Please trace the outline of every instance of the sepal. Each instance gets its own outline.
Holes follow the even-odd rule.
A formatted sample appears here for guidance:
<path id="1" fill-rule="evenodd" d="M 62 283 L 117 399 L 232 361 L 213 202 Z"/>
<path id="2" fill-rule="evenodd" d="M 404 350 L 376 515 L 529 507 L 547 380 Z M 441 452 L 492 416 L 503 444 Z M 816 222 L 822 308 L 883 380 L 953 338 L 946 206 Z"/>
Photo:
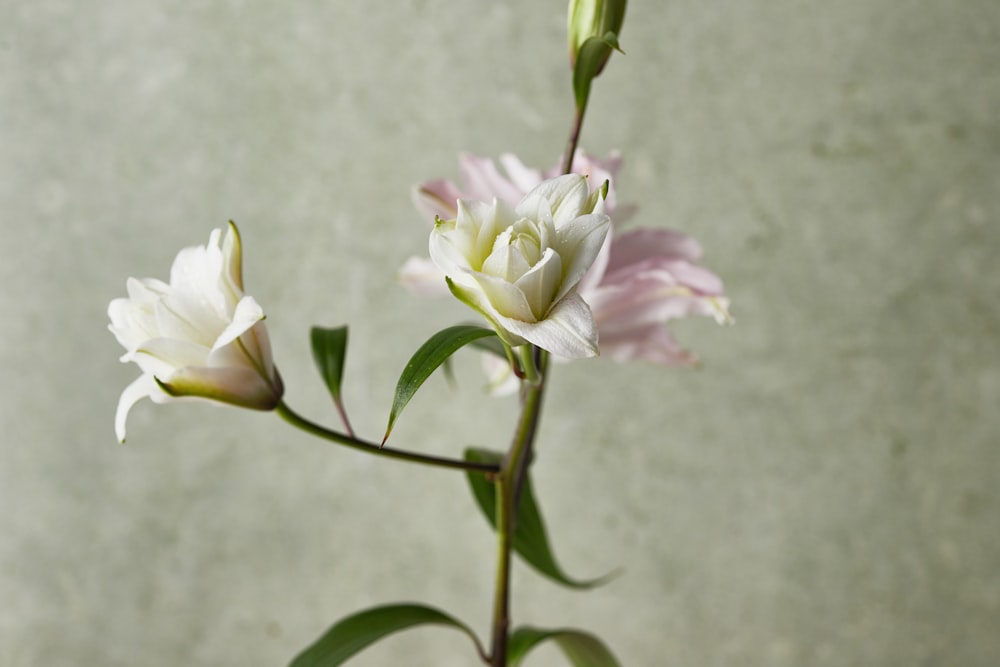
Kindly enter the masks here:
<path id="1" fill-rule="evenodd" d="M 573 85 L 576 104 L 578 112 L 586 107 L 592 82 L 604 67 L 613 50 L 622 52 L 618 42 L 618 35 L 613 32 L 608 32 L 598 36 L 589 37 L 582 43 L 573 70 Z"/>

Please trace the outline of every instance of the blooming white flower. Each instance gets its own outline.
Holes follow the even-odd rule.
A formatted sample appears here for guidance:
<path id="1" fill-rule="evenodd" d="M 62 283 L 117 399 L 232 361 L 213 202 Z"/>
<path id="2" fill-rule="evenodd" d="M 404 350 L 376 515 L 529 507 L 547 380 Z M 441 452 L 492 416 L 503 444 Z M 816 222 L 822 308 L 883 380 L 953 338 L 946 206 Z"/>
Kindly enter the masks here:
<path id="1" fill-rule="evenodd" d="M 500 156 L 499 161 L 504 170 L 502 174 L 492 159 L 463 152 L 459 157 L 460 187 L 446 179 L 436 179 L 424 182 L 413 189 L 412 197 L 415 207 L 430 220 L 456 218 L 458 199 L 474 199 L 489 202 L 495 197 L 514 205 L 541 182 L 561 175 L 561 162 L 545 170 L 528 167 L 515 155 L 507 153 Z M 615 181 L 623 160 L 617 151 L 600 160 L 577 148 L 573 163 L 573 173 L 585 175 L 592 184 L 607 183 L 603 202 L 604 212 L 617 224 L 621 224 L 635 213 L 635 206 L 617 204 Z M 412 293 L 424 296 L 439 296 L 449 294 L 443 274 L 428 257 L 411 256 L 400 269 L 397 275 L 399 282 Z"/>
<path id="2" fill-rule="evenodd" d="M 431 259 L 447 277 L 450 289 L 460 299 L 484 315 L 508 345 L 515 346 L 528 342 L 567 359 L 595 356 L 598 352 L 596 327 L 589 307 L 574 289 L 599 254 L 611 222 L 603 211 L 604 187 L 591 192 L 584 176 L 572 174 L 541 182 L 513 208 L 500 198 L 490 204 L 472 200 L 458 200 L 456 219 L 437 220 L 429 245 Z"/>
<path id="3" fill-rule="evenodd" d="M 188 397 L 207 399 L 254 409 L 271 410 L 277 405 L 283 393 L 282 381 L 273 363 L 262 309 L 253 298 L 243 294 L 241 242 L 236 226 L 232 222 L 223 240 L 221 229 L 212 230 L 208 245 L 186 248 L 178 254 L 172 266 L 169 284 L 156 279 L 127 279 L 128 298 L 114 299 L 109 306 L 110 330 L 126 350 L 120 361 L 137 363 L 144 373 L 121 394 L 116 414 L 115 427 L 119 441 L 124 441 L 126 417 L 132 406 L 144 397 L 163 403 Z"/>
<path id="4" fill-rule="evenodd" d="M 673 319 L 694 315 L 710 315 L 722 324 L 731 321 L 721 279 L 701 265 L 702 249 L 696 240 L 676 230 L 637 228 L 609 236 L 596 260 L 575 289 L 591 309 L 599 333 L 601 356 L 618 361 L 640 360 L 664 366 L 697 364 L 697 356 L 681 347 L 664 325 Z M 495 196 L 512 204 L 546 178 L 559 174 L 560 164 L 544 170 L 527 167 L 515 156 L 507 153 L 498 158 L 503 171 L 489 158 L 463 153 L 458 160 L 462 187 L 444 179 L 430 180 L 414 189 L 414 204 L 429 217 L 455 217 L 458 199 L 469 198 L 488 200 Z M 598 160 L 579 149 L 573 158 L 574 172 L 588 175 L 591 183 L 610 182 L 603 205 L 618 231 L 625 220 L 635 214 L 635 207 L 616 203 L 615 181 L 623 160 L 617 152 Z M 398 272 L 400 282 L 412 292 L 428 296 L 448 293 L 440 269 L 427 258 L 411 257 Z M 518 385 L 508 365 L 494 359 L 484 360 L 493 393 L 508 393 Z"/>

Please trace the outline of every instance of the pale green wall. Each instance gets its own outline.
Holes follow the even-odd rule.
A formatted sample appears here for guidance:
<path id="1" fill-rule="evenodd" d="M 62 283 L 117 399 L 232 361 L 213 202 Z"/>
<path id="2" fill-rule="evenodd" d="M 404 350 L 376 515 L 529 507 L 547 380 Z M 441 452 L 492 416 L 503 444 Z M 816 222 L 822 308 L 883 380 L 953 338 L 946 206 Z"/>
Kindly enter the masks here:
<path id="1" fill-rule="evenodd" d="M 408 188 L 423 177 L 456 175 L 455 153 L 516 151 L 532 164 L 550 164 L 561 150 L 570 114 L 561 2 L 437 0 L 392 3 L 123 0 L 0 2 L 0 364 L 2 368 L 0 497 L 0 666 L 281 665 L 337 617 L 366 605 L 407 598 L 434 603 L 486 631 L 493 555 L 488 533 L 457 475 L 376 461 L 296 434 L 274 417 L 200 405 L 135 408 L 126 446 L 116 445 L 111 422 L 118 393 L 135 374 L 106 328 L 105 308 L 130 275 L 164 277 L 175 253 L 233 217 L 244 232 L 247 287 L 264 306 L 291 405 L 328 422 L 333 417 L 306 348 L 309 324 L 353 324 L 348 399 L 358 429 L 374 437 L 383 424 L 395 377 L 420 340 L 468 315 L 457 303 L 414 300 L 393 283 L 396 266 L 425 247 L 427 230 L 410 207 Z M 726 330 L 699 319 L 676 329 L 706 362 L 698 372 L 588 362 L 556 369 L 535 475 L 558 551 L 568 570 L 585 577 L 623 566 L 624 576 L 594 593 L 565 592 L 522 568 L 516 573 L 516 622 L 586 627 L 606 637 L 627 666 L 1000 665 L 1000 418 L 1000 231 L 1000 5 L 994 0 L 633 0 L 618 56 L 598 83 L 583 143 L 594 152 L 624 151 L 620 197 L 641 206 L 638 224 L 680 228 L 704 242 L 708 264 L 725 278 L 738 324 Z M 516 406 L 484 399 L 472 359 L 461 366 L 459 392 L 436 378 L 401 419 L 396 440 L 429 452 L 456 453 L 464 444 L 504 445 Z M 401 635 L 351 664 L 449 667 L 473 664 L 463 637 L 435 629 Z M 554 653 L 538 653 L 534 666 L 559 664 Z"/>

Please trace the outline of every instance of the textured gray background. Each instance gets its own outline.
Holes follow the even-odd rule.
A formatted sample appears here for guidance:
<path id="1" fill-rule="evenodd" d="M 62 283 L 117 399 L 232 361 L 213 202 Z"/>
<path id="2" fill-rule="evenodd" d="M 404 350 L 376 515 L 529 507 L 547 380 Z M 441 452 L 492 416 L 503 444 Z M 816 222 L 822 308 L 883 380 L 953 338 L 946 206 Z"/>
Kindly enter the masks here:
<path id="1" fill-rule="evenodd" d="M 550 165 L 562 147 L 571 111 L 565 64 L 563 2 L 438 0 L 391 3 L 125 0 L 0 2 L 0 353 L 3 442 L 0 475 L 0 666 L 282 665 L 335 619 L 363 606 L 407 598 L 439 605 L 486 632 L 493 561 L 489 532 L 470 504 L 460 475 L 372 460 L 294 432 L 271 415 L 205 406 L 138 406 L 131 415 L 128 446 L 116 445 L 111 422 L 118 393 L 137 372 L 119 364 L 104 310 L 129 275 L 165 277 L 175 253 L 233 217 L 244 231 L 246 284 L 264 307 L 291 405 L 329 424 L 334 419 L 307 352 L 308 325 L 352 323 L 348 400 L 357 428 L 373 437 L 383 425 L 396 375 L 421 339 L 469 315 L 457 303 L 412 299 L 393 283 L 400 261 L 425 248 L 427 230 L 410 206 L 408 187 L 429 176 L 456 176 L 455 153 L 517 151 L 528 163 Z M 706 362 L 697 372 L 588 362 L 556 369 L 535 477 L 558 553 L 569 571 L 585 577 L 623 566 L 624 576 L 594 593 L 567 592 L 519 567 L 514 611 L 517 622 L 582 627 L 601 633 L 628 666 L 1000 665 L 1000 307 L 1000 231 L 1000 5 L 994 0 L 633 0 L 622 39 L 626 51 L 597 83 L 583 142 L 592 152 L 624 151 L 620 196 L 641 206 L 638 224 L 673 226 L 699 237 L 733 298 L 736 328 L 695 320 L 676 329 Z M 400 421 L 397 444 L 451 455 L 467 444 L 503 446 L 515 412 L 514 402 L 483 399 L 473 359 L 459 365 L 460 392 L 435 378 Z M 473 664 L 464 637 L 431 628 L 399 635 L 351 664 L 454 666 Z M 548 648 L 528 663 L 559 664 Z"/>

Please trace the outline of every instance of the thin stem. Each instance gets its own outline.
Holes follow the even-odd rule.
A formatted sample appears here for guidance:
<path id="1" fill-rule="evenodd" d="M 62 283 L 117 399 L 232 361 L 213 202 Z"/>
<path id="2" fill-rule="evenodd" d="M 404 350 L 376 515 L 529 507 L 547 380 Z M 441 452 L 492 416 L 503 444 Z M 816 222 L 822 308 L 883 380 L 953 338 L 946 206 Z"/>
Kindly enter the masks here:
<path id="1" fill-rule="evenodd" d="M 534 455 L 534 443 L 541 414 L 544 388 L 540 383 L 537 395 L 534 399 L 535 403 L 532 421 L 528 426 L 529 430 L 526 436 L 527 443 L 525 449 L 520 458 L 518 467 L 514 472 L 514 513 L 515 519 L 521 496 L 522 487 Z M 547 378 L 548 364 L 548 352 L 540 348 L 535 348 L 533 363 L 539 378 Z"/>
<path id="2" fill-rule="evenodd" d="M 343 402 L 339 395 L 333 399 L 334 401 L 336 409 L 347 432 L 348 436 L 353 438 L 356 437 L 343 404 Z"/>
<path id="3" fill-rule="evenodd" d="M 511 554 L 513 531 L 511 486 L 505 475 L 499 475 L 496 480 L 497 563 L 495 585 L 491 648 L 491 660 L 489 664 L 493 667 L 507 667 L 507 644 L 509 636 L 509 606 Z"/>
<path id="4" fill-rule="evenodd" d="M 562 174 L 568 174 L 572 173 L 572 167 L 581 132 L 584 115 L 586 108 L 586 99 L 583 105 L 577 108 L 564 156 L 563 155 Z"/>
<path id="5" fill-rule="evenodd" d="M 534 347 L 525 345 L 521 347 L 521 364 L 523 371 L 523 379 L 531 384 L 539 384 L 541 377 L 535 362 Z"/>
<path id="6" fill-rule="evenodd" d="M 294 411 L 282 401 L 274 411 L 287 422 L 296 427 L 315 436 L 341 444 L 373 455 L 444 468 L 455 469 L 492 475 L 500 472 L 500 467 L 496 464 L 475 462 L 421 454 L 385 447 L 325 428 L 303 417 Z"/>
<path id="7" fill-rule="evenodd" d="M 522 410 L 510 447 L 495 478 L 496 490 L 497 570 L 495 587 L 491 653 L 492 667 L 506 667 L 510 621 L 509 610 L 511 554 L 520 494 L 529 464 L 540 415 L 543 395 L 546 359 L 544 352 L 539 358 L 540 364 L 530 356 L 534 353 L 532 348 L 522 357 L 538 370 L 534 382 L 525 380 L 522 385 Z"/>

